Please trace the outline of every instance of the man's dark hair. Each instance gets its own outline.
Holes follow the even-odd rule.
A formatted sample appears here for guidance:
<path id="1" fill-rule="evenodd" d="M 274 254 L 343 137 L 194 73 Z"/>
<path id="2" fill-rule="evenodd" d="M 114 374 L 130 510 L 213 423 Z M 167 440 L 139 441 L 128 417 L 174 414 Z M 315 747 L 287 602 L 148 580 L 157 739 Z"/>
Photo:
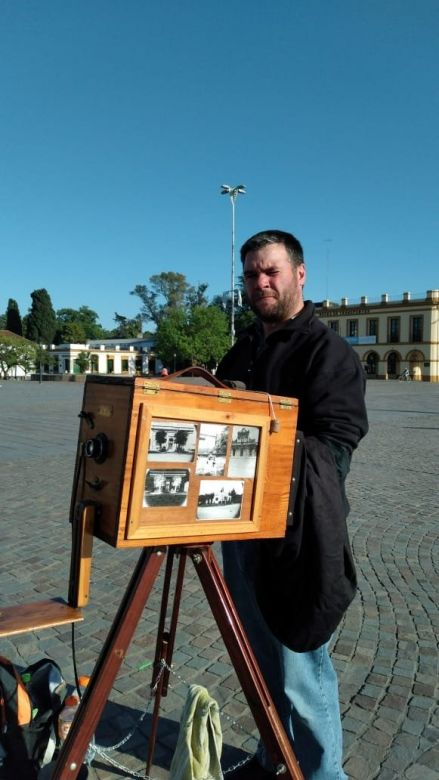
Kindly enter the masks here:
<path id="1" fill-rule="evenodd" d="M 246 256 L 249 252 L 257 250 L 269 244 L 283 244 L 287 251 L 291 262 L 293 266 L 298 266 L 304 263 L 303 248 L 299 241 L 290 233 L 279 230 L 268 230 L 259 232 L 247 240 L 241 247 L 240 254 L 242 263 L 244 264 Z"/>

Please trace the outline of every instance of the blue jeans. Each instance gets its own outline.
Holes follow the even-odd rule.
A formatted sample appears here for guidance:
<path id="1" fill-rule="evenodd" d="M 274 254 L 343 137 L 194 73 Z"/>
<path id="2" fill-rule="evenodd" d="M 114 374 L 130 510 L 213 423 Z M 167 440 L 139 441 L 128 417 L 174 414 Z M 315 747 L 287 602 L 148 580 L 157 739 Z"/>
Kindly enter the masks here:
<path id="1" fill-rule="evenodd" d="M 306 780 L 347 780 L 342 767 L 342 731 L 339 704 L 337 677 L 326 644 L 315 650 L 302 653 L 294 652 L 278 641 L 267 626 L 256 602 L 254 585 L 256 554 L 259 541 L 249 541 L 227 542 L 222 544 L 224 575 L 241 620 L 281 721 L 290 740 L 296 757 Z M 258 749 L 258 758 L 267 769 L 273 768 L 261 742 Z"/>

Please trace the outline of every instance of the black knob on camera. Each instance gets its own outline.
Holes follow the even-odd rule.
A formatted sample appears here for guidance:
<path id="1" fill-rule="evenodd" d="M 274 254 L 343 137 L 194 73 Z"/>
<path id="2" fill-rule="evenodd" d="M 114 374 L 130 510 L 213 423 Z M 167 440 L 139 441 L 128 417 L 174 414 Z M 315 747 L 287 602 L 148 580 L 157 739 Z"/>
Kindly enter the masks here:
<path id="1" fill-rule="evenodd" d="M 103 463 L 106 459 L 108 455 L 108 437 L 103 433 L 99 433 L 93 438 L 89 439 L 84 442 L 83 451 L 86 458 L 92 459 L 97 463 Z"/>

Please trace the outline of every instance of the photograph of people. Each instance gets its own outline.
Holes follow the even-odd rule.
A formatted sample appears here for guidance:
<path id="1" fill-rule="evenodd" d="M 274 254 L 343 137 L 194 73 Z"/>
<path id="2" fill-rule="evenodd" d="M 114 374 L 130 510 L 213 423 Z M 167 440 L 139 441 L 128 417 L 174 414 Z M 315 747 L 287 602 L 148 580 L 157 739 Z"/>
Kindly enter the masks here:
<path id="1" fill-rule="evenodd" d="M 196 475 L 222 476 L 224 472 L 227 448 L 229 425 L 201 423 L 200 427 L 196 465 Z"/>

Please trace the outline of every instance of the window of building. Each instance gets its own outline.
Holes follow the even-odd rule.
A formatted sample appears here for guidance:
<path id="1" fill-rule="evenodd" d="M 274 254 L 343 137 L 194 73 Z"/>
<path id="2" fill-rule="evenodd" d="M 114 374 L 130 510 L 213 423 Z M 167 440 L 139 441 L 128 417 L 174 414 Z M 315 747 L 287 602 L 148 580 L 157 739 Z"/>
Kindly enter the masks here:
<path id="1" fill-rule="evenodd" d="M 350 337 L 358 337 L 358 320 L 348 320 L 347 323 L 347 336 Z"/>
<path id="2" fill-rule="evenodd" d="M 410 317 L 410 342 L 423 342 L 423 315 Z"/>
<path id="3" fill-rule="evenodd" d="M 396 343 L 400 341 L 400 317 L 389 317 L 388 320 L 388 341 L 391 343 Z"/>
<path id="4" fill-rule="evenodd" d="M 337 333 L 339 333 L 339 321 L 337 320 L 329 320 L 328 323 L 328 327 Z"/>
<path id="5" fill-rule="evenodd" d="M 121 364 L 122 372 L 123 372 L 127 373 L 129 369 L 129 363 L 128 359 L 122 359 Z"/>
<path id="6" fill-rule="evenodd" d="M 366 335 L 369 336 L 376 336 L 378 339 L 378 326 L 379 320 L 377 319 L 368 319 L 367 322 L 367 331 Z"/>

